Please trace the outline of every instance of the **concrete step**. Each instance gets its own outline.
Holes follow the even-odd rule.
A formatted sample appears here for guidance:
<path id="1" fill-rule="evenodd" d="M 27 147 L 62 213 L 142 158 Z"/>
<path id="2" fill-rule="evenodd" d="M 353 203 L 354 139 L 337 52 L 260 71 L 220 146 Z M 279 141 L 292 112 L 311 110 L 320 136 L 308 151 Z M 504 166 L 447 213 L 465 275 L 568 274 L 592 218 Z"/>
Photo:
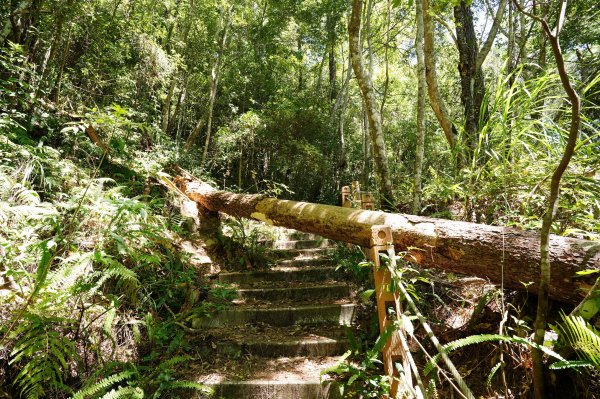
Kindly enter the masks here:
<path id="1" fill-rule="evenodd" d="M 327 266 L 322 267 L 290 266 L 284 266 L 282 267 L 276 267 L 267 271 L 240 272 L 224 273 L 219 274 L 218 278 L 220 283 L 248 284 L 259 282 L 268 282 L 317 281 L 336 279 L 343 278 L 344 275 L 342 271 L 337 271 L 335 267 Z"/>
<path id="2" fill-rule="evenodd" d="M 210 335 L 216 338 L 216 343 L 219 353 L 237 358 L 243 355 L 250 355 L 267 358 L 308 356 L 312 357 L 333 356 L 341 355 L 349 348 L 349 342 L 343 329 L 339 327 L 329 328 L 324 326 L 312 327 L 272 327 L 261 325 L 259 326 L 246 326 L 243 331 L 224 328 L 210 331 Z"/>
<path id="3" fill-rule="evenodd" d="M 249 324 L 263 323 L 274 326 L 286 327 L 297 325 L 318 325 L 322 324 L 337 325 L 351 325 L 355 314 L 356 305 L 352 303 L 343 303 L 339 304 L 313 305 L 290 307 L 243 307 L 226 309 L 210 317 L 203 317 L 194 319 L 192 323 L 194 328 L 208 328 L 231 327 Z"/>
<path id="4" fill-rule="evenodd" d="M 323 239 L 323 237 L 311 233 L 307 233 L 295 230 L 287 229 L 282 229 L 276 234 L 279 240 L 316 240 Z"/>
<path id="5" fill-rule="evenodd" d="M 302 258 L 288 259 L 279 261 L 276 265 L 284 267 L 313 266 L 326 266 L 336 265 L 337 261 L 333 259 L 327 258 L 303 257 Z"/>
<path id="6" fill-rule="evenodd" d="M 226 381 L 216 384 L 206 384 L 214 390 L 214 394 L 209 398 L 236 399 L 336 399 L 341 398 L 337 385 L 334 381 L 329 381 L 322 383 L 318 381 L 288 381 L 288 382 L 276 380 L 249 380 L 245 381 Z M 197 396 L 197 398 L 203 398 L 207 396 Z"/>
<path id="7" fill-rule="evenodd" d="M 330 240 L 326 239 L 322 239 L 318 240 L 313 239 L 311 240 L 299 240 L 279 241 L 275 241 L 272 245 L 274 249 L 302 249 L 325 248 L 331 248 L 335 246 L 335 241 Z"/>
<path id="8" fill-rule="evenodd" d="M 339 390 L 337 384 L 326 376 L 321 380 L 321 371 L 333 366 L 339 361 L 339 357 L 328 357 L 311 359 L 301 358 L 281 358 L 269 360 L 262 358 L 248 358 L 238 365 L 230 364 L 223 370 L 212 368 L 209 372 L 194 376 L 194 366 L 188 370 L 185 377 L 213 388 L 215 392 L 211 397 L 198 393 L 193 398 L 254 399 L 340 399 Z"/>
<path id="9" fill-rule="evenodd" d="M 253 342 L 221 342 L 216 345 L 223 353 L 248 354 L 265 357 L 274 357 L 283 356 L 287 357 L 302 356 L 313 356 L 311 357 L 341 355 L 348 350 L 349 344 L 347 339 L 315 338 L 303 340 L 289 340 L 282 342 L 261 342 L 257 341 Z"/>
<path id="10" fill-rule="evenodd" d="M 350 296 L 350 284 L 334 283 L 332 284 L 306 285 L 300 285 L 285 287 L 246 288 L 238 289 L 237 293 L 240 299 L 261 300 L 275 301 L 280 300 L 296 300 L 327 299 L 336 299 Z"/>
<path id="11" fill-rule="evenodd" d="M 335 249 L 329 248 L 310 248 L 306 249 L 274 249 L 269 252 L 276 257 L 285 258 L 296 258 L 296 257 L 320 259 L 326 257 L 330 257 Z"/>

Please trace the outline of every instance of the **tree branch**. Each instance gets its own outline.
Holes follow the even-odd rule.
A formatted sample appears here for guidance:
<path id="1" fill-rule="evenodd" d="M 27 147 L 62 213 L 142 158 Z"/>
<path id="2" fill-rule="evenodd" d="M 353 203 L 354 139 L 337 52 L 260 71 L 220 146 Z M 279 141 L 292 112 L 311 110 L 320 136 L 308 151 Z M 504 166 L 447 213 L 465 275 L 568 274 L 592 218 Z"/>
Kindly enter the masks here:
<path id="1" fill-rule="evenodd" d="M 446 21 L 435 14 L 433 14 L 433 16 L 436 21 L 444 26 L 450 35 L 452 39 L 456 46 L 458 46 L 457 38 L 452 28 Z"/>
<path id="2" fill-rule="evenodd" d="M 476 63 L 476 71 L 480 68 L 485 60 L 492 46 L 499 29 L 504 16 L 507 3 L 507 0 L 501 0 L 492 26 L 485 42 L 482 46 L 477 56 Z"/>

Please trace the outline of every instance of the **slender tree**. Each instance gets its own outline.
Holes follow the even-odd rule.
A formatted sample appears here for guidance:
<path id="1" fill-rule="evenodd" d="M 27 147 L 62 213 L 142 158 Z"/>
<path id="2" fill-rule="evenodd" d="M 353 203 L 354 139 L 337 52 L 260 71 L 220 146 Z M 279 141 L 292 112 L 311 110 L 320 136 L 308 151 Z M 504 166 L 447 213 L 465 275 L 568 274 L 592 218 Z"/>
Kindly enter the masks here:
<path id="1" fill-rule="evenodd" d="M 457 140 L 457 131 L 451 120 L 447 107 L 441 95 L 438 82 L 436 67 L 434 39 L 434 23 L 432 19 L 432 13 L 430 5 L 430 0 L 423 0 L 422 6 L 423 10 L 424 44 L 424 60 L 428 95 L 432 109 L 444 133 L 448 143 L 451 148 L 455 147 Z"/>
<path id="2" fill-rule="evenodd" d="M 360 35 L 363 4 L 363 0 L 354 0 L 352 6 L 352 12 L 348 27 L 349 35 L 349 44 L 351 55 L 353 69 L 361 91 L 368 119 L 368 123 L 374 158 L 377 172 L 382 208 L 393 210 L 395 204 L 387 160 L 386 148 L 384 139 L 380 113 L 375 96 L 375 92 L 372 81 L 364 65 Z"/>
<path id="3" fill-rule="evenodd" d="M 227 43 L 228 35 L 232 20 L 233 4 L 229 5 L 222 18 L 222 31 L 218 50 L 211 70 L 210 81 L 210 90 L 206 134 L 202 156 L 201 163 L 204 166 L 207 159 L 209 145 L 211 137 L 214 107 L 222 68 L 225 49 Z"/>
<path id="4" fill-rule="evenodd" d="M 204 165 L 207 159 L 208 151 L 212 136 L 212 128 L 214 108 L 217 95 L 218 87 L 221 75 L 226 47 L 230 28 L 232 21 L 233 4 L 224 6 L 221 12 L 219 20 L 220 29 L 217 29 L 216 35 L 218 46 L 213 57 L 209 79 L 209 95 L 208 106 L 203 117 L 199 120 L 190 134 L 186 143 L 186 148 L 190 149 L 197 139 L 204 125 L 206 125 L 206 132 L 202 154 L 201 164 Z"/>
<path id="5" fill-rule="evenodd" d="M 574 153 L 579 134 L 581 118 L 581 106 L 580 97 L 571 82 L 566 66 L 559 40 L 560 33 L 564 25 L 567 6 L 567 0 L 561 0 L 554 28 L 551 28 L 546 15 L 538 16 L 526 11 L 518 1 L 513 0 L 515 5 L 523 13 L 539 22 L 550 44 L 562 85 L 571 105 L 571 115 L 568 139 L 561 159 L 552 175 L 550 185 L 550 193 L 547 203 L 547 208 L 543 220 L 540 238 L 540 282 L 538 292 L 538 300 L 536 318 L 534 325 L 534 342 L 539 345 L 543 345 L 547 322 L 549 290 L 551 275 L 549 241 L 552 224 L 557 212 L 561 179 L 569 164 Z M 535 399 L 545 399 L 545 388 L 543 366 L 543 356 L 542 351 L 533 349 L 534 389 Z"/>
<path id="6" fill-rule="evenodd" d="M 414 184 L 412 210 L 414 214 L 418 214 L 421 209 L 422 181 L 422 174 L 424 153 L 425 131 L 425 106 L 426 84 L 426 79 L 424 55 L 424 35 L 423 12 L 423 0 L 415 0 L 416 10 L 416 33 L 415 44 L 417 59 L 417 78 L 418 82 L 417 105 L 416 128 L 416 150 L 414 172 Z"/>

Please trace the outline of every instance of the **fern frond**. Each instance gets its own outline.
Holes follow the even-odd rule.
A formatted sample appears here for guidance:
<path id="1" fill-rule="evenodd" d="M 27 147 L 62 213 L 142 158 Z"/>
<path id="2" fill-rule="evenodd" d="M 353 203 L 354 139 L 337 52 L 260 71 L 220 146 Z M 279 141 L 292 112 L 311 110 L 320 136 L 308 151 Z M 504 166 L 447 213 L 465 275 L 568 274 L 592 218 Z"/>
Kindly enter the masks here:
<path id="1" fill-rule="evenodd" d="M 38 392 L 46 393 L 50 389 L 55 389 L 63 386 L 63 376 L 68 369 L 69 360 L 78 357 L 74 343 L 63 336 L 62 331 L 58 331 L 58 327 L 63 323 L 70 323 L 72 320 L 55 317 L 44 317 L 29 313 L 25 315 L 28 323 L 23 323 L 11 333 L 11 338 L 15 339 L 15 345 L 10 354 L 11 358 L 9 364 L 23 364 L 13 383 L 19 387 L 23 396 L 30 398 L 39 397 Z"/>
<path id="2" fill-rule="evenodd" d="M 563 357 L 545 346 L 541 346 L 520 337 L 512 337 L 496 334 L 482 334 L 471 336 L 453 341 L 448 343 L 443 346 L 444 353 L 449 353 L 453 351 L 470 345 L 484 343 L 484 342 L 501 341 L 529 346 L 541 350 L 550 356 L 560 360 L 565 360 Z M 424 375 L 428 375 L 435 367 L 442 355 L 438 353 L 424 366 Z"/>
<path id="3" fill-rule="evenodd" d="M 86 388 L 79 391 L 72 396 L 71 399 L 84 399 L 105 391 L 115 384 L 121 382 L 125 381 L 129 379 L 135 375 L 135 372 L 131 371 L 124 371 L 105 378 L 90 386 Z"/>
<path id="4" fill-rule="evenodd" d="M 566 361 L 562 361 L 556 362 L 550 365 L 549 368 L 554 370 L 563 369 L 569 369 L 585 367 L 594 367 L 594 366 L 591 362 L 583 360 L 574 360 L 576 361 L 568 360 L 564 360 Z"/>
<path id="5" fill-rule="evenodd" d="M 215 390 L 206 385 L 202 384 L 192 381 L 174 381 L 169 383 L 169 390 L 178 389 L 186 389 L 198 391 L 203 392 L 208 394 L 212 394 Z"/>
<path id="6" fill-rule="evenodd" d="M 137 387 L 120 387 L 115 389 L 114 389 L 109 392 L 99 399 L 119 399 L 123 398 L 132 399 L 144 399 L 144 392 L 141 388 Z"/>
<path id="7" fill-rule="evenodd" d="M 113 323 L 115 319 L 116 315 L 116 308 L 112 307 L 107 313 L 104 320 L 103 326 L 103 330 L 106 335 L 112 337 Z"/>
<path id="8" fill-rule="evenodd" d="M 490 387 L 492 382 L 492 380 L 499 368 L 501 367 L 502 363 L 500 362 L 498 362 L 491 370 L 486 379 L 486 386 Z"/>
<path id="9" fill-rule="evenodd" d="M 76 284 L 79 280 L 89 276 L 92 271 L 92 253 L 83 253 L 77 252 L 62 261 L 61 266 L 50 274 L 48 278 L 51 288 L 55 291 L 67 291 Z"/>
<path id="10" fill-rule="evenodd" d="M 175 365 L 185 362 L 186 362 L 192 359 L 192 357 L 188 356 L 174 356 L 164 361 L 159 364 L 158 368 L 165 370 L 171 368 Z"/>
<path id="11" fill-rule="evenodd" d="M 24 205 L 35 205 L 41 202 L 39 194 L 37 192 L 26 187 L 18 183 L 13 186 L 12 191 L 12 197 L 17 204 Z"/>
<path id="12" fill-rule="evenodd" d="M 429 382 L 427 389 L 427 392 L 429 396 L 433 399 L 439 399 L 439 396 L 436 384 L 434 379 L 430 379 Z"/>
<path id="13" fill-rule="evenodd" d="M 572 347 L 580 358 L 580 360 L 585 361 L 594 366 L 595 368 L 600 369 L 600 333 L 593 326 L 588 323 L 580 316 L 568 316 L 561 313 L 562 322 L 557 327 L 558 332 L 563 336 L 568 345 Z"/>
<path id="14" fill-rule="evenodd" d="M 136 287 L 140 284 L 136 273 L 129 269 L 119 262 L 114 260 L 109 261 L 109 267 L 106 273 L 112 277 L 115 277 L 123 281 L 131 284 Z"/>

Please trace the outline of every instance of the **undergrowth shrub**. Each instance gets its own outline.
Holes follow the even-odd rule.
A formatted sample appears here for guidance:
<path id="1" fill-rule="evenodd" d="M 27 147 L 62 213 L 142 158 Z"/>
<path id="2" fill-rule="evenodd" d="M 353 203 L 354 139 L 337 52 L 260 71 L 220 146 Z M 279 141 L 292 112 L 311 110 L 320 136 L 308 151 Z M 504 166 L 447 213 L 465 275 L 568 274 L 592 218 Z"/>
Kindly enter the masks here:
<path id="1" fill-rule="evenodd" d="M 478 142 L 471 160 L 458 174 L 430 170 L 431 178 L 425 185 L 423 191 L 424 203 L 429 204 L 424 213 L 442 212 L 455 202 L 462 203 L 461 215 L 446 215 L 481 223 L 514 226 L 526 229 L 540 229 L 542 216 L 546 209 L 545 200 L 548 195 L 548 180 L 558 161 L 567 134 L 565 119 L 569 116 L 562 108 L 562 93 L 560 79 L 556 74 L 548 74 L 529 80 L 524 79 L 521 69 L 510 75 L 499 75 L 495 85 L 490 85 L 486 98 L 489 116 L 482 124 Z M 553 233 L 595 239 L 600 231 L 600 204 L 597 199 L 600 195 L 600 176 L 597 172 L 600 156 L 598 151 L 599 129 L 598 121 L 586 118 L 586 113 L 593 111 L 584 101 L 584 108 L 581 135 L 574 157 L 562 181 L 559 209 L 553 227 Z"/>
<path id="2" fill-rule="evenodd" d="M 233 270 L 256 269 L 263 269 L 268 267 L 274 263 L 274 258 L 267 248 L 264 244 L 267 241 L 273 241 L 273 234 L 270 230 L 259 224 L 253 223 L 241 218 L 226 217 L 221 222 L 222 228 L 219 233 L 218 240 L 219 252 L 224 253 L 227 266 Z"/>
<path id="3" fill-rule="evenodd" d="M 199 384 L 178 380 L 178 365 L 188 360 L 179 355 L 187 346 L 181 323 L 196 303 L 189 303 L 189 290 L 205 283 L 178 250 L 174 225 L 165 209 L 163 199 L 155 200 L 147 196 L 133 197 L 112 179 L 97 177 L 101 168 L 87 170 L 65 158 L 63 154 L 43 145 L 19 144 L 0 134 L 0 157 L 5 161 L 0 168 L 0 270 L 0 340 L 2 363 L 7 366 L 0 375 L 17 396 L 25 398 L 66 397 L 73 394 L 72 387 L 83 387 L 77 397 L 164 397 L 167 392 L 179 389 L 206 389 Z M 149 168 L 139 174 L 151 173 Z"/>

